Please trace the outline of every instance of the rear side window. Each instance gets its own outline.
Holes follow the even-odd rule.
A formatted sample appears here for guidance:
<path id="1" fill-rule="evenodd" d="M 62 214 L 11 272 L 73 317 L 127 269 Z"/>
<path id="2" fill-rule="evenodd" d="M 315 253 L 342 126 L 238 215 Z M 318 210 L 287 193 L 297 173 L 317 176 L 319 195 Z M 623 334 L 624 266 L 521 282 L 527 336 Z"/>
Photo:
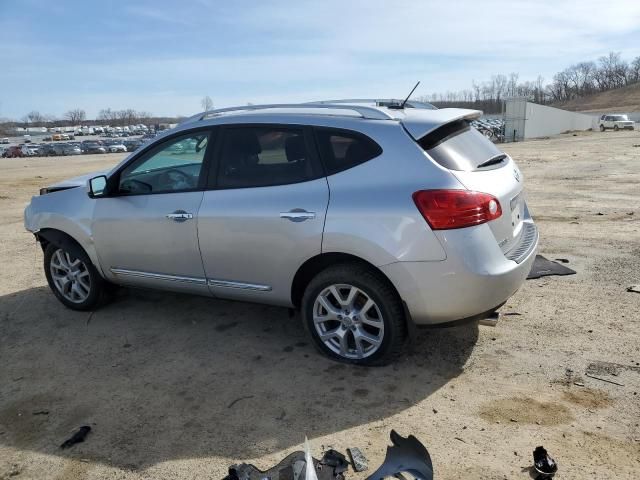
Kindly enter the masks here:
<path id="1" fill-rule="evenodd" d="M 476 129 L 470 126 L 467 121 L 461 120 L 443 125 L 419 140 L 420 146 L 440 165 L 450 170 L 461 171 L 472 171 L 479 168 L 494 167 L 506 160 L 506 156 L 490 141 Z"/>
<path id="2" fill-rule="evenodd" d="M 303 182 L 321 176 L 320 169 L 309 153 L 303 129 L 274 126 L 259 127 L 245 126 L 224 129 L 219 157 L 219 167 L 217 181 L 217 188 L 244 188 L 270 186 Z"/>
<path id="3" fill-rule="evenodd" d="M 348 169 L 372 159 L 378 156 L 382 153 L 382 148 L 375 142 L 365 135 L 349 131 L 324 128 L 316 129 L 316 137 L 322 161 L 328 175 L 334 174 Z"/>

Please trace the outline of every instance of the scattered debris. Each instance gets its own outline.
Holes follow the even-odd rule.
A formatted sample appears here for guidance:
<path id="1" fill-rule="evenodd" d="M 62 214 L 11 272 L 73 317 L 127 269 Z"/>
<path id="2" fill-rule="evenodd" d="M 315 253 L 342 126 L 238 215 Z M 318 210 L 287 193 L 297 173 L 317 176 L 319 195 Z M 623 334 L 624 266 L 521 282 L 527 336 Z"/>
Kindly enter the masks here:
<path id="1" fill-rule="evenodd" d="M 36 411 L 31 414 L 35 415 L 48 415 L 49 413 L 49 411 L 47 410 L 43 410 L 39 411 Z"/>
<path id="2" fill-rule="evenodd" d="M 237 403 L 242 400 L 254 398 L 253 394 L 248 396 L 244 396 L 237 398 L 230 403 L 227 407 L 227 408 L 231 408 Z"/>
<path id="3" fill-rule="evenodd" d="M 467 442 L 463 439 L 459 437 L 454 437 L 454 439 L 466 444 Z"/>
<path id="4" fill-rule="evenodd" d="M 333 449 L 328 449 L 324 454 L 322 458 L 319 462 L 321 465 L 328 466 L 333 468 L 336 475 L 341 474 L 347 471 L 349 464 L 345 456 L 341 453 Z"/>
<path id="5" fill-rule="evenodd" d="M 496 326 L 499 319 L 499 314 L 495 311 L 492 315 L 486 318 L 479 320 L 479 325 L 489 326 L 494 327 Z"/>
<path id="6" fill-rule="evenodd" d="M 348 448 L 347 452 L 350 458 L 352 466 L 355 472 L 360 472 L 368 470 L 368 460 L 364 455 L 358 447 L 354 447 L 352 448 Z"/>
<path id="7" fill-rule="evenodd" d="M 433 480 L 433 468 L 431 459 L 427 450 L 414 436 L 410 435 L 406 438 L 401 437 L 395 430 L 391 430 L 390 436 L 393 446 L 387 448 L 385 459 L 382 465 L 365 480 L 378 480 L 387 477 L 398 477 L 402 478 L 401 472 L 410 472 L 413 477 L 422 480 Z"/>
<path id="8" fill-rule="evenodd" d="M 626 290 L 628 292 L 640 293 L 640 285 L 631 285 L 633 286 L 629 286 Z"/>
<path id="9" fill-rule="evenodd" d="M 590 378 L 596 379 L 601 381 L 613 384 L 619 386 L 624 386 L 624 384 L 616 382 L 612 380 L 610 380 L 603 378 L 587 373 L 585 373 L 586 376 Z"/>
<path id="10" fill-rule="evenodd" d="M 84 442 L 88 434 L 91 430 L 91 426 L 81 426 L 78 431 L 74 433 L 71 437 L 61 444 L 60 448 L 63 449 L 69 448 L 78 443 Z"/>
<path id="11" fill-rule="evenodd" d="M 265 471 L 260 470 L 252 464 L 239 464 L 229 467 L 228 474 L 223 480 L 344 480 L 344 473 L 348 468 L 348 463 L 344 455 L 334 450 L 328 450 L 320 460 L 314 459 L 311 454 L 308 441 L 305 437 L 305 451 L 296 451 L 284 458 L 281 462 Z"/>
<path id="12" fill-rule="evenodd" d="M 594 215 L 598 216 L 602 216 L 605 215 L 601 212 L 598 212 Z"/>
<path id="13" fill-rule="evenodd" d="M 546 450 L 543 446 L 537 446 L 533 453 L 534 465 L 534 469 L 540 474 L 536 480 L 540 480 L 552 478 L 558 470 L 557 464 L 553 458 L 549 456 Z"/>
<path id="14" fill-rule="evenodd" d="M 554 260 L 562 263 L 569 263 L 569 260 L 565 258 L 557 258 Z"/>
<path id="15" fill-rule="evenodd" d="M 580 382 L 574 382 L 574 385 L 581 387 L 584 387 L 584 383 Z"/>
<path id="16" fill-rule="evenodd" d="M 543 256 L 537 254 L 527 279 L 536 279 L 544 276 L 557 275 L 570 275 L 575 274 L 577 272 L 559 263 L 549 260 Z"/>

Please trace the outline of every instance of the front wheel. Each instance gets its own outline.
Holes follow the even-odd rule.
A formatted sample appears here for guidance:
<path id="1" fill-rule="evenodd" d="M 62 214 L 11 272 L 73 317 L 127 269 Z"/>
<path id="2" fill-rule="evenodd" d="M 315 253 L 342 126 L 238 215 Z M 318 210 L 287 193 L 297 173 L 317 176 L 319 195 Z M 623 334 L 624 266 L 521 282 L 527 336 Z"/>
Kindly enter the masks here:
<path id="1" fill-rule="evenodd" d="M 318 349 L 330 357 L 346 363 L 365 365 L 386 365 L 403 353 L 407 337 L 407 326 L 403 307 L 400 298 L 387 279 L 367 265 L 345 264 L 328 268 L 317 275 L 307 286 L 302 302 L 302 314 L 305 325 Z"/>
<path id="2" fill-rule="evenodd" d="M 600 131 L 603 132 L 605 131 L 605 129 L 604 125 L 601 124 L 600 127 Z"/>
<path id="3" fill-rule="evenodd" d="M 614 131 L 618 131 L 619 129 L 618 125 L 615 125 L 614 127 Z"/>
<path id="4" fill-rule="evenodd" d="M 50 243 L 45 250 L 44 259 L 44 269 L 49 286 L 59 301 L 69 308 L 75 310 L 92 310 L 98 305 L 104 296 L 105 290 L 105 282 L 90 261 L 77 258 L 74 254 Z"/>

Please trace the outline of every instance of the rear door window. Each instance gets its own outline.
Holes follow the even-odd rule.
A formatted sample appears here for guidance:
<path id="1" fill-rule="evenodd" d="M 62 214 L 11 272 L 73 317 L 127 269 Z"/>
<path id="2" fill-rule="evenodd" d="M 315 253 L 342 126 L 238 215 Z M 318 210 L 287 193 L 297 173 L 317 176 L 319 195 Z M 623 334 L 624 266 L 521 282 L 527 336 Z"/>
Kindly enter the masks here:
<path id="1" fill-rule="evenodd" d="M 316 138 L 322 161 L 328 175 L 334 174 L 361 164 L 378 156 L 382 153 L 382 149 L 378 144 L 368 137 L 362 134 L 353 131 L 325 128 L 316 128 Z"/>
<path id="2" fill-rule="evenodd" d="M 450 170 L 461 171 L 472 171 L 481 168 L 495 168 L 505 161 L 507 157 L 497 147 L 475 128 L 470 126 L 469 122 L 461 120 L 443 125 L 420 139 L 418 143 L 438 164 Z"/>
<path id="3" fill-rule="evenodd" d="M 309 151 L 304 128 L 274 126 L 238 126 L 223 129 L 222 142 L 218 158 L 218 173 L 215 188 L 247 188 L 289 184 L 303 182 L 320 177 L 322 174 L 317 161 Z"/>

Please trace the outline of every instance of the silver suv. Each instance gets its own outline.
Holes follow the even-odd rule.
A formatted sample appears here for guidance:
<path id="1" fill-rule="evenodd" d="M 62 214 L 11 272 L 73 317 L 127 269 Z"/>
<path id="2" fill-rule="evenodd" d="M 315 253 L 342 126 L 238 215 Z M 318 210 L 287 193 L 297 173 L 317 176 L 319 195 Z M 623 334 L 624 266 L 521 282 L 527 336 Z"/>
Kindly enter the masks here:
<path id="1" fill-rule="evenodd" d="M 212 111 L 196 115 L 136 151 L 107 173 L 81 177 L 44 188 L 25 209 L 25 227 L 35 234 L 44 251 L 44 270 L 51 290 L 66 307 L 79 310 L 95 309 L 112 284 L 168 290 L 300 309 L 303 321 L 319 350 L 336 359 L 359 364 L 385 364 L 402 352 L 412 325 L 431 325 L 483 317 L 496 311 L 523 283 L 531 267 L 539 237 L 525 202 L 521 174 L 513 161 L 469 124 L 481 112 L 458 109 L 433 109 L 337 103 L 253 106 Z"/>

